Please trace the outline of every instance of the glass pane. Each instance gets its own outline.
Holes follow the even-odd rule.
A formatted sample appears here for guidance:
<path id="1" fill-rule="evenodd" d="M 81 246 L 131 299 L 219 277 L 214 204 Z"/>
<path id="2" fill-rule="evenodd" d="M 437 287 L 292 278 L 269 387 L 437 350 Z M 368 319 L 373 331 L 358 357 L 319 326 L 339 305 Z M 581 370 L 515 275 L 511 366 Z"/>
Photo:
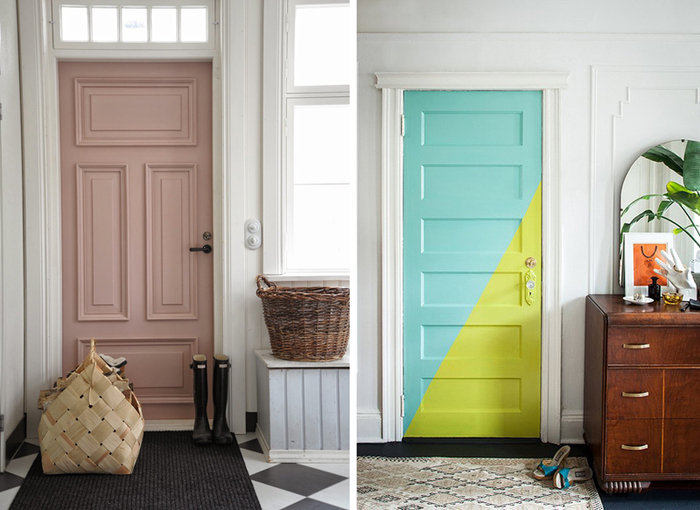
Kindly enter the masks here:
<path id="1" fill-rule="evenodd" d="M 350 85 L 350 50 L 353 37 L 350 30 L 350 5 L 298 5 L 295 10 L 294 47 L 294 85 L 299 86 L 328 85 Z"/>
<path id="2" fill-rule="evenodd" d="M 294 185 L 293 210 L 293 218 L 290 233 L 287 268 L 291 270 L 316 269 L 349 269 L 349 258 L 352 245 L 350 237 L 350 186 L 346 184 L 338 185 Z"/>
<path id="3" fill-rule="evenodd" d="M 147 30 L 147 8 L 122 8 L 122 42 L 146 42 L 148 37 Z"/>
<path id="4" fill-rule="evenodd" d="M 153 8 L 151 12 L 151 22 L 152 26 L 151 33 L 151 41 L 156 42 L 177 42 L 177 8 Z"/>
<path id="5" fill-rule="evenodd" d="M 295 184 L 310 184 L 349 183 L 351 174 L 350 161 L 350 109 L 348 105 L 295 105 L 293 121 L 293 172 Z"/>
<path id="6" fill-rule="evenodd" d="M 92 34 L 92 41 L 97 42 L 118 42 L 118 19 L 116 7 L 92 7 L 92 24 L 91 28 Z"/>
<path id="7" fill-rule="evenodd" d="M 181 42 L 207 42 L 207 8 L 203 7 L 195 8 L 181 8 L 181 33 L 180 38 Z"/>
<path id="8" fill-rule="evenodd" d="M 61 6 L 61 41 L 88 41 L 88 22 L 87 7 L 75 7 Z"/>

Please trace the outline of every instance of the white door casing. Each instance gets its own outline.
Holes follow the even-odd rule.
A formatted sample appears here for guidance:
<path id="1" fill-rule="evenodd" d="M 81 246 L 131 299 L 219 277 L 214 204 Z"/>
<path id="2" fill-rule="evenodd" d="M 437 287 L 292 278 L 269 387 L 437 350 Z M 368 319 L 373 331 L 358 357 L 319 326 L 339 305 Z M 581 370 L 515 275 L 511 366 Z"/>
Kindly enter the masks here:
<path id="1" fill-rule="evenodd" d="M 403 220 L 402 216 L 403 162 L 402 132 L 403 94 L 404 90 L 543 90 L 542 219 L 542 238 L 543 306 L 542 310 L 541 437 L 542 442 L 559 443 L 561 436 L 561 326 L 562 322 L 560 293 L 561 269 L 560 180 L 560 91 L 568 86 L 569 73 L 545 72 L 464 72 L 460 73 L 378 72 L 376 86 L 382 93 L 382 201 L 381 210 L 382 232 L 382 437 L 384 442 L 399 441 L 403 438 L 402 409 L 403 365 Z"/>
<path id="2" fill-rule="evenodd" d="M 243 294 L 246 262 L 242 236 L 245 213 L 245 199 L 242 185 L 247 159 L 245 137 L 245 95 L 237 92 L 245 89 L 246 71 L 245 39 L 246 35 L 246 0 L 233 0 L 217 3 L 217 37 L 217 50 L 54 50 L 51 46 L 51 0 L 33 0 L 18 2 L 22 59 L 25 177 L 25 230 L 27 293 L 33 297 L 26 302 L 26 350 L 33 355 L 27 360 L 25 393 L 28 437 L 35 437 L 40 414 L 35 410 L 39 389 L 50 386 L 61 373 L 61 266 L 60 167 L 58 113 L 57 62 L 62 59 L 85 60 L 208 60 L 213 62 L 213 189 L 214 234 L 219 238 L 219 250 L 214 251 L 214 332 L 215 350 L 229 355 L 232 365 L 229 393 L 228 422 L 235 433 L 245 433 L 245 306 Z"/>

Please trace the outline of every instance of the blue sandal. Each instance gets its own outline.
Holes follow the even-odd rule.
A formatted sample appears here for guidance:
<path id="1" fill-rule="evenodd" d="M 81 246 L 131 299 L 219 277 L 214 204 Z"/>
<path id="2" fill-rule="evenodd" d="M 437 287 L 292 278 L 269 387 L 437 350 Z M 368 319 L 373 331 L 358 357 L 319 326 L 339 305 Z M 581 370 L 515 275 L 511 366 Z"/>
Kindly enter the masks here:
<path id="1" fill-rule="evenodd" d="M 541 461 L 533 472 L 533 476 L 538 480 L 542 480 L 553 477 L 558 470 L 562 467 L 565 460 L 568 456 L 570 452 L 570 447 L 566 445 L 560 448 L 555 454 L 552 459 L 545 459 Z"/>
<path id="2" fill-rule="evenodd" d="M 591 479 L 593 475 L 592 471 L 590 467 L 585 466 L 580 468 L 559 468 L 554 475 L 554 484 L 556 488 L 561 489 L 569 488 L 573 482 L 583 482 Z"/>

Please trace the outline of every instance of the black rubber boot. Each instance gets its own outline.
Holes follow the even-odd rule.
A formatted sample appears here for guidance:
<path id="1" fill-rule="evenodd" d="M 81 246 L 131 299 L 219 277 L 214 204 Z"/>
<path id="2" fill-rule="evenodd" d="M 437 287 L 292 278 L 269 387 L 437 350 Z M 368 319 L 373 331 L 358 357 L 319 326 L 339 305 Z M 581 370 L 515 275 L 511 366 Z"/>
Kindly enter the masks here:
<path id="1" fill-rule="evenodd" d="M 214 357 L 213 386 L 213 393 L 214 413 L 212 437 L 215 444 L 220 445 L 227 445 L 233 443 L 233 437 L 227 424 L 226 413 L 228 390 L 228 382 L 230 365 L 228 356 L 217 354 Z"/>
<path id="2" fill-rule="evenodd" d="M 208 387 L 207 382 L 207 359 L 205 355 L 199 354 L 193 356 L 193 362 L 190 366 L 194 371 L 193 377 L 194 381 L 195 423 L 194 421 L 193 439 L 196 445 L 206 445 L 212 443 L 212 436 L 207 414 Z"/>

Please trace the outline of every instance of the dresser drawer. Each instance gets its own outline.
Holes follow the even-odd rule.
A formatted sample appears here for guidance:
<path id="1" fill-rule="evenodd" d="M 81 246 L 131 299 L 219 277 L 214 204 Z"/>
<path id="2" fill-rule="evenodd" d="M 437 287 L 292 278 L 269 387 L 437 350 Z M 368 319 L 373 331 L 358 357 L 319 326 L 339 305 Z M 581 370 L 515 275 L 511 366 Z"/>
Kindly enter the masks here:
<path id="1" fill-rule="evenodd" d="M 659 369 L 608 369 L 607 374 L 606 405 L 608 419 L 663 418 L 663 381 L 664 371 Z"/>
<path id="2" fill-rule="evenodd" d="M 664 420 L 663 455 L 663 472 L 669 474 L 675 473 L 686 474 L 696 474 L 700 473 L 700 463 L 698 459 L 698 430 L 700 430 L 700 420 L 696 419 L 685 419 L 673 420 Z"/>
<path id="3" fill-rule="evenodd" d="M 662 420 L 650 420 L 608 420 L 606 424 L 607 439 L 605 448 L 606 452 L 606 472 L 610 474 L 661 473 L 661 440 Z"/>
<path id="4" fill-rule="evenodd" d="M 700 328 L 684 328 L 672 327 L 609 327 L 607 343 L 608 365 L 651 365 L 700 364 Z"/>
<path id="5" fill-rule="evenodd" d="M 664 418 L 671 419 L 700 419 L 700 368 L 676 368 L 665 370 L 665 405 Z M 695 435 L 697 441 L 697 432 Z"/>

